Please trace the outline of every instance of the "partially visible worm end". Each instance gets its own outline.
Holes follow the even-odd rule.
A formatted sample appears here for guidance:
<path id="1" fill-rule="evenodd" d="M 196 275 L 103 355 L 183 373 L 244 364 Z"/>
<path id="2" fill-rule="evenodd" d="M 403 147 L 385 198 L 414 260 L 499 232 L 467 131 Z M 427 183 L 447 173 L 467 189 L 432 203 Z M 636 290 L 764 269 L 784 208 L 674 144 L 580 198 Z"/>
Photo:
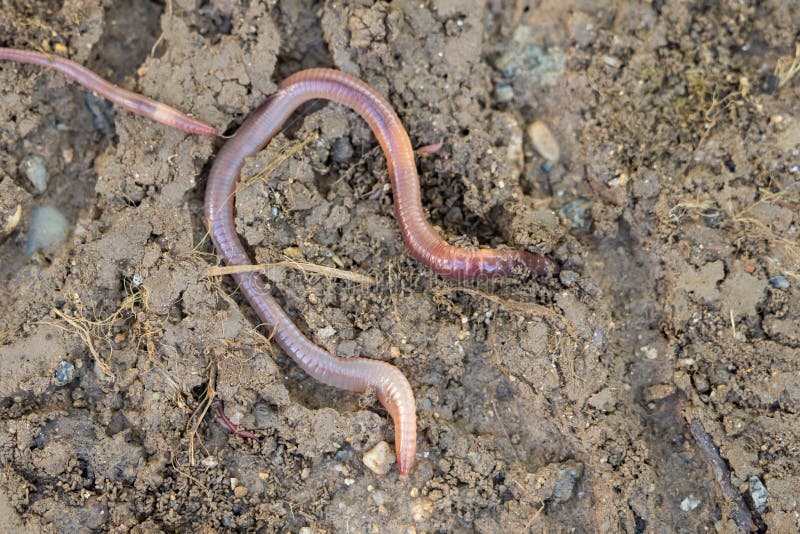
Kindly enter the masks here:
<path id="1" fill-rule="evenodd" d="M 402 478 L 407 478 L 409 474 L 413 464 L 413 459 L 407 460 L 407 463 L 404 464 L 402 459 L 398 458 L 398 466 L 399 476 Z"/>
<path id="2" fill-rule="evenodd" d="M 155 102 L 152 113 L 149 117 L 156 121 L 177 129 L 194 134 L 206 136 L 219 136 L 218 130 L 212 126 L 204 122 L 189 116 L 178 110 L 168 105 L 159 102 Z"/>
<path id="3" fill-rule="evenodd" d="M 199 134 L 197 135 L 216 137 L 220 136 L 218 129 L 201 121 L 196 121 L 194 129 L 190 131 L 190 133 Z"/>
<path id="4" fill-rule="evenodd" d="M 395 451 L 399 474 L 405 478 L 410 472 L 413 466 L 416 449 L 416 435 L 417 431 L 416 418 L 416 404 L 412 388 L 404 375 L 394 366 L 386 364 L 381 366 L 383 375 L 376 385 L 376 395 L 394 421 L 395 431 Z"/>
<path id="5" fill-rule="evenodd" d="M 423 155 L 430 155 L 435 154 L 439 152 L 443 146 L 443 142 L 441 141 L 439 142 L 419 147 L 414 151 L 418 154 Z"/>
<path id="6" fill-rule="evenodd" d="M 413 421 L 410 422 L 411 429 L 405 429 L 401 431 L 398 424 L 396 424 L 396 446 L 395 446 L 398 465 L 398 469 L 400 476 L 404 478 L 408 476 L 413 466 L 416 447 L 416 417 L 412 416 Z"/>
<path id="7" fill-rule="evenodd" d="M 559 274 L 561 269 L 560 265 L 554 261 L 541 255 L 525 251 L 519 251 L 519 257 L 523 264 L 527 268 L 537 275 L 545 277 Z"/>

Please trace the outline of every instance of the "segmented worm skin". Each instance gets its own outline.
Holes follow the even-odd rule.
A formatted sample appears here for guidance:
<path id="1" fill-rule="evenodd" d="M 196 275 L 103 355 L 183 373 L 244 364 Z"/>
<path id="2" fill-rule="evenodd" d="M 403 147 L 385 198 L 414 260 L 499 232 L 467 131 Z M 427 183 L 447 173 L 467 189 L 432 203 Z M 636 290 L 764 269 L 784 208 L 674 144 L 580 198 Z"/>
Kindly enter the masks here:
<path id="1" fill-rule="evenodd" d="M 6 48 L 0 47 L 0 60 L 8 60 L 23 63 L 35 64 L 56 70 L 75 80 L 85 88 L 107 99 L 132 112 L 174 128 L 190 133 L 208 136 L 217 136 L 217 129 L 203 122 L 193 118 L 170 106 L 124 89 L 109 82 L 85 67 L 62 57 L 31 51 Z"/>

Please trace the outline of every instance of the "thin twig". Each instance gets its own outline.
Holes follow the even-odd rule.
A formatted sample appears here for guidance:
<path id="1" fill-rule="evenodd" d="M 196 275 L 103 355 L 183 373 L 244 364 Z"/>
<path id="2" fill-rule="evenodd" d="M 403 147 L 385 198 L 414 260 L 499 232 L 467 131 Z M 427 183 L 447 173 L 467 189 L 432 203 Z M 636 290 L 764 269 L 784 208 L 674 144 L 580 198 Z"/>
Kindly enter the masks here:
<path id="1" fill-rule="evenodd" d="M 710 436 L 699 421 L 687 415 L 686 419 L 690 430 L 704 458 L 709 465 L 728 508 L 728 515 L 738 527 L 739 531 L 744 533 L 753 532 L 756 528 L 749 510 L 737 488 L 732 484 L 730 471 L 726 463 L 721 457 L 717 447 Z"/>

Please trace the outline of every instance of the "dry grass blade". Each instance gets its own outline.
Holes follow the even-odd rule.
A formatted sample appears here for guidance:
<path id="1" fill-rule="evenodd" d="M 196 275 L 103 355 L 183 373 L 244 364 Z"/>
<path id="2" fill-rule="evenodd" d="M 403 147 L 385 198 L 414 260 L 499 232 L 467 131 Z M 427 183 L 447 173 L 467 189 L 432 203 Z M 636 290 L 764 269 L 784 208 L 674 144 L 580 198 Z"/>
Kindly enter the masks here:
<path id="1" fill-rule="evenodd" d="M 800 194 L 786 190 L 770 191 L 762 189 L 758 200 L 747 206 L 738 212 L 731 215 L 731 221 L 739 227 L 740 236 L 737 241 L 737 245 L 745 239 L 754 237 L 763 239 L 774 246 L 779 245 L 783 247 L 784 253 L 791 264 L 782 266 L 782 272 L 786 275 L 796 279 L 800 279 L 800 243 L 793 237 L 786 237 L 759 219 L 751 215 L 754 208 L 763 204 L 772 203 L 784 206 L 796 211 L 800 203 Z"/>
<path id="2" fill-rule="evenodd" d="M 726 227 L 731 229 L 737 236 L 734 243 L 738 248 L 746 239 L 762 239 L 772 246 L 782 246 L 782 252 L 776 255 L 787 258 L 786 262 L 779 261 L 770 256 L 766 258 L 779 266 L 784 275 L 800 280 L 800 244 L 794 236 L 787 237 L 781 232 L 763 221 L 754 208 L 764 205 L 776 205 L 795 211 L 800 207 L 800 194 L 775 186 L 778 190 L 759 189 L 757 200 L 736 212 L 730 205 L 722 209 L 715 200 L 683 200 L 671 208 L 668 215 L 672 223 L 679 224 L 685 219 L 694 220 L 700 218 L 718 217 L 724 220 Z"/>
<path id="3" fill-rule="evenodd" d="M 195 455 L 195 441 L 199 434 L 199 426 L 203 423 L 216 395 L 215 385 L 216 383 L 216 364 L 212 360 L 207 367 L 209 374 L 207 385 L 202 397 L 198 405 L 189 420 L 189 426 L 187 436 L 189 443 L 189 462 L 192 467 L 196 466 Z"/>
<path id="4" fill-rule="evenodd" d="M 116 380 L 115 375 L 110 368 L 94 345 L 93 338 L 86 325 L 90 322 L 81 317 L 72 317 L 62 312 L 56 308 L 52 308 L 52 312 L 69 325 L 71 329 L 58 324 L 45 322 L 44 324 L 49 324 L 68 332 L 77 333 L 81 338 L 87 347 L 101 372 L 111 379 Z"/>
<path id="5" fill-rule="evenodd" d="M 260 171 L 253 175 L 242 179 L 235 190 L 236 194 L 260 181 L 265 180 L 270 176 L 286 161 L 293 157 L 300 152 L 307 146 L 318 139 L 318 135 L 310 135 L 306 138 L 299 141 L 292 141 L 272 160 Z"/>
<path id="6" fill-rule="evenodd" d="M 99 370 L 111 380 L 115 380 L 116 376 L 95 345 L 97 340 L 103 340 L 111 347 L 114 327 L 118 320 L 122 320 L 125 313 L 133 314 L 137 306 L 143 311 L 147 311 L 148 307 L 149 291 L 145 286 L 139 286 L 136 291 L 130 290 L 117 309 L 107 317 L 103 319 L 89 319 L 82 313 L 83 309 L 79 302 L 76 306 L 76 310 L 71 316 L 57 308 L 52 308 L 51 312 L 67 325 L 45 321 L 41 321 L 41 324 L 48 324 L 64 331 L 78 334 L 88 349 L 96 363 Z M 149 341 L 149 337 L 156 333 L 148 330 L 140 331 L 140 338 Z"/>
<path id="7" fill-rule="evenodd" d="M 790 55 L 782 57 L 777 61 L 774 72 L 779 81 L 777 86 L 781 88 L 788 84 L 800 70 L 800 42 L 796 46 L 794 56 Z"/>
<path id="8" fill-rule="evenodd" d="M 697 217 L 703 217 L 708 218 L 720 216 L 720 211 L 715 202 L 709 199 L 700 201 L 684 201 L 680 202 L 671 208 L 668 214 L 670 220 L 675 223 L 681 222 L 685 217 L 689 217 L 693 219 Z"/>
<path id="9" fill-rule="evenodd" d="M 366 285 L 374 285 L 376 282 L 374 278 L 364 275 L 340 269 L 317 265 L 310 263 L 286 260 L 278 262 L 261 264 L 247 265 L 226 266 L 222 267 L 218 266 L 210 267 L 203 275 L 203 277 L 211 277 L 228 275 L 237 273 L 252 272 L 262 272 L 272 268 L 277 268 L 288 267 L 305 272 L 317 274 L 331 278 L 343 279 Z"/>

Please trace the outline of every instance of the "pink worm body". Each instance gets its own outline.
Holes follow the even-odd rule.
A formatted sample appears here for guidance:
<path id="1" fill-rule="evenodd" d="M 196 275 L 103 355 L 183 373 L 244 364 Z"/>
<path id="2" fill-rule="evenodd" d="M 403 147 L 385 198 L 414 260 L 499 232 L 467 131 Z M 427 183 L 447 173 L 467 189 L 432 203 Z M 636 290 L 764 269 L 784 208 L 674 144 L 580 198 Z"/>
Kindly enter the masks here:
<path id="1" fill-rule="evenodd" d="M 219 152 L 210 171 L 205 200 L 205 214 L 211 237 L 219 254 L 228 265 L 249 265 L 251 261 L 235 230 L 233 204 L 235 189 L 245 159 L 260 151 L 281 129 L 288 118 L 301 104 L 313 99 L 327 99 L 351 108 L 364 118 L 376 136 L 386 156 L 393 190 L 395 213 L 405 244 L 413 255 L 437 273 L 459 279 L 509 274 L 515 266 L 526 267 L 543 276 L 558 271 L 556 264 L 546 258 L 524 251 L 473 250 L 453 247 L 446 243 L 425 218 L 412 146 L 405 130 L 389 103 L 366 84 L 339 71 L 327 69 L 311 69 L 292 75 L 280 84 L 278 91 L 256 110 Z M 324 350 L 305 337 L 270 294 L 261 276 L 252 272 L 233 274 L 242 291 L 263 322 L 273 330 L 276 341 L 299 366 L 318 381 L 346 390 L 363 391 L 372 388 L 395 422 L 397 459 L 400 473 L 405 475 L 411 470 L 416 446 L 416 418 L 413 392 L 404 375 L 395 367 L 384 362 L 361 358 L 340 358 Z"/>
<path id="2" fill-rule="evenodd" d="M 292 75 L 279 86 L 279 90 L 255 111 L 219 152 L 210 171 L 205 199 L 205 215 L 210 234 L 220 256 L 229 265 L 250 265 L 250 259 L 235 230 L 233 207 L 235 189 L 245 159 L 261 150 L 281 129 L 286 120 L 303 103 L 313 99 L 327 99 L 351 108 L 364 118 L 376 136 L 385 154 L 395 198 L 395 213 L 404 242 L 413 256 L 439 274 L 460 280 L 508 275 L 516 267 L 524 267 L 540 275 L 557 274 L 559 266 L 547 258 L 525 251 L 484 249 L 474 250 L 449 246 L 427 221 L 422 210 L 421 197 L 413 150 L 406 131 L 388 102 L 366 84 L 341 72 L 328 69 L 311 69 Z M 232 275 L 259 317 L 272 332 L 278 344 L 305 372 L 320 382 L 347 390 L 362 392 L 372 388 L 395 422 L 396 436 L 395 442 L 399 473 L 406 476 L 412 468 L 416 445 L 416 415 L 413 391 L 405 376 L 393 365 L 377 360 L 338 357 L 317 346 L 300 331 L 272 296 L 263 278 L 257 273 L 243 272 Z M 0 58 L 43 65 L 54 68 L 77 80 L 87 88 L 134 112 L 179 129 L 205 135 L 216 135 L 214 128 L 165 105 L 114 86 L 83 67 L 70 61 L 37 53 L 0 48 Z"/>
<path id="3" fill-rule="evenodd" d="M 170 106 L 122 88 L 107 81 L 85 67 L 62 57 L 31 51 L 0 47 L 0 60 L 8 60 L 23 63 L 35 64 L 56 70 L 73 79 L 90 91 L 99 95 L 132 112 L 177 129 L 191 133 L 208 136 L 217 136 L 217 130 L 212 126 L 193 118 Z"/>

